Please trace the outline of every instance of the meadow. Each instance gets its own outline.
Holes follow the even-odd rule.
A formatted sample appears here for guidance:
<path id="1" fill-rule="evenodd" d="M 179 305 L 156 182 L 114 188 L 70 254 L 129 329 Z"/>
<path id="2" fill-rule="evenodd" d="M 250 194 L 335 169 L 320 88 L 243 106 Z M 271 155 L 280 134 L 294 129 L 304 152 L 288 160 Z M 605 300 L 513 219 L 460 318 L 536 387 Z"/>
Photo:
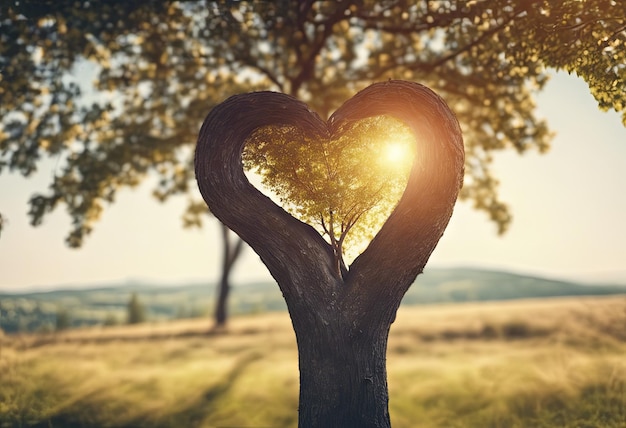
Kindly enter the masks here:
<path id="1" fill-rule="evenodd" d="M 286 311 L 234 317 L 225 331 L 211 331 L 208 319 L 171 321 L 133 326 L 93 327 L 46 334 L 7 335 L 0 337 L 0 427 L 293 427 L 297 426 L 298 374 L 296 342 Z M 391 331 L 388 350 L 388 369 L 391 420 L 394 428 L 425 427 L 626 427 L 626 296 L 609 296 L 413 306 L 402 306 Z"/>

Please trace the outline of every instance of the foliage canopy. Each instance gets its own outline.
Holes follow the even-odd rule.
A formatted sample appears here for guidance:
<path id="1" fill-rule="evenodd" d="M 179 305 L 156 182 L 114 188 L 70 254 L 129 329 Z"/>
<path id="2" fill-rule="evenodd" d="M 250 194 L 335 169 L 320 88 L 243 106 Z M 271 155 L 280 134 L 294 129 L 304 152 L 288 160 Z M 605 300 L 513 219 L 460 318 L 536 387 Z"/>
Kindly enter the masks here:
<path id="1" fill-rule="evenodd" d="M 191 152 L 202 118 L 215 104 L 233 94 L 258 89 L 280 90 L 306 101 L 323 116 L 333 111 L 341 102 L 371 82 L 391 78 L 420 81 L 442 95 L 457 114 L 463 128 L 467 154 L 465 186 L 461 196 L 489 214 L 503 233 L 511 219 L 507 206 L 497 198 L 497 182 L 489 168 L 493 152 L 512 148 L 520 153 L 532 148 L 545 152 L 551 136 L 546 123 L 536 116 L 533 97 L 547 81 L 550 68 L 577 74 L 586 81 L 600 108 L 620 111 L 626 123 L 626 2 L 611 0 L 538 0 L 450 1 L 383 0 L 241 2 L 107 1 L 3 1 L 0 7 L 0 174 L 10 170 L 30 177 L 48 156 L 60 159 L 48 191 L 32 196 L 29 215 L 33 224 L 40 224 L 45 215 L 63 204 L 74 222 L 67 243 L 79 247 L 107 203 L 113 202 L 120 187 L 137 185 L 151 172 L 160 177 L 154 195 L 162 201 L 174 194 L 188 194 L 192 180 Z M 200 208 L 191 198 L 186 224 L 198 224 Z"/>

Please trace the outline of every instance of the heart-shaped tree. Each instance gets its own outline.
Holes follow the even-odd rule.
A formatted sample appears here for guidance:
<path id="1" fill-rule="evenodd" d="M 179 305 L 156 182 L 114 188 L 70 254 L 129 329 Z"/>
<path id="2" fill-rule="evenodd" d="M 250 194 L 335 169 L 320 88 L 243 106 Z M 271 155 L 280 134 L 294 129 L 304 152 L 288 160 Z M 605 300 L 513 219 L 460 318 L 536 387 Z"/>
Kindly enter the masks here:
<path id="1" fill-rule="evenodd" d="M 196 176 L 201 193 L 213 213 L 255 250 L 276 280 L 285 298 L 296 335 L 299 353 L 300 383 L 299 426 L 304 427 L 389 427 L 386 352 L 388 333 L 403 295 L 424 267 L 447 225 L 462 182 L 464 158 L 463 143 L 458 122 L 443 100 L 429 89 L 416 83 L 401 81 L 391 81 L 371 85 L 343 104 L 326 122 L 293 97 L 273 92 L 259 92 L 233 96 L 214 108 L 206 118 L 200 132 L 195 159 Z M 339 139 L 362 120 L 380 116 L 393 117 L 409 127 L 415 139 L 416 153 L 404 193 L 384 224 L 363 252 L 343 271 L 337 269 L 337 248 L 327 241 L 310 225 L 295 218 L 251 185 L 243 172 L 242 154 L 246 142 L 254 140 L 254 133 L 263 128 L 295 130 L 301 142 L 330 141 Z M 272 138 L 264 138 L 265 143 L 272 144 Z M 276 137 L 275 144 L 285 140 Z"/>

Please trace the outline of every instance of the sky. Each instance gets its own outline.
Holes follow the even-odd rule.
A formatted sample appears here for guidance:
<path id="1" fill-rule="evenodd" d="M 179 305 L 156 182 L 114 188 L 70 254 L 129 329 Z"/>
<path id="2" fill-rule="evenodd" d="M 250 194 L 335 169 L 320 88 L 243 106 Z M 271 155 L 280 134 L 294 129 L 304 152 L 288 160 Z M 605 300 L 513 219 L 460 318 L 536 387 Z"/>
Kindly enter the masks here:
<path id="1" fill-rule="evenodd" d="M 468 267 L 485 268 L 574 280 L 626 283 L 626 131 L 617 113 L 600 111 L 586 84 L 577 77 L 558 72 L 537 97 L 537 115 L 545 119 L 556 134 L 548 154 L 503 152 L 495 156 L 493 169 L 500 182 L 500 197 L 510 206 L 514 221 L 504 236 L 497 236 L 496 227 L 484 214 L 473 209 L 470 202 L 458 202 L 449 226 L 426 267 Z M 160 284 L 176 284 L 186 282 L 215 282 L 219 276 L 221 249 L 220 230 L 216 219 L 208 220 L 203 229 L 183 230 L 181 217 L 188 200 L 184 196 L 161 205 L 150 196 L 155 181 L 151 178 L 138 188 L 121 190 L 115 203 L 106 208 L 100 221 L 80 249 L 67 248 L 64 240 L 70 228 L 70 219 L 62 208 L 47 216 L 41 226 L 34 228 L 28 224 L 28 200 L 35 192 L 45 193 L 59 163 L 52 159 L 45 162 L 34 178 L 26 179 L 16 174 L 0 176 L 0 211 L 8 222 L 0 237 L 0 292 L 110 285 L 138 281 L 147 281 Z M 232 283 L 272 280 L 254 251 L 248 247 L 235 267 Z"/>

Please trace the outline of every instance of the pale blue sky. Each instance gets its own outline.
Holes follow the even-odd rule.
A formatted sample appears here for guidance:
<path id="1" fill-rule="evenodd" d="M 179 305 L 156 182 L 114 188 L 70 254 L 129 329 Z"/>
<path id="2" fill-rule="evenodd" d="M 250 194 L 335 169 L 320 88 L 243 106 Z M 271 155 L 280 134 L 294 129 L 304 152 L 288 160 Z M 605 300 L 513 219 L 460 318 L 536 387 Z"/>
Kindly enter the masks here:
<path id="1" fill-rule="evenodd" d="M 626 132 L 617 113 L 599 111 L 584 82 L 573 76 L 559 74 L 550 81 L 537 100 L 539 116 L 546 118 L 556 135 L 550 151 L 544 156 L 533 152 L 520 156 L 511 151 L 496 155 L 494 168 L 501 183 L 500 195 L 512 207 L 514 222 L 505 236 L 499 237 L 485 215 L 472 209 L 469 203 L 458 203 L 449 227 L 432 257 L 429 266 L 470 266 L 502 269 L 546 275 L 553 277 L 626 281 Z M 34 179 L 25 180 L 19 175 L 0 176 L 0 210 L 9 222 L 0 239 L 0 291 L 111 283 L 137 279 L 166 283 L 194 280 L 215 281 L 219 274 L 220 237 L 216 220 L 208 221 L 204 230 L 183 230 L 179 219 L 187 200 L 182 198 L 160 205 L 150 195 L 153 183 L 147 183 L 134 190 L 123 190 L 114 205 L 107 208 L 92 234 L 80 250 L 66 248 L 64 241 L 71 221 L 61 209 L 46 218 L 42 226 L 34 228 L 27 223 L 27 201 L 34 191 L 45 191 L 55 168 L 55 162 L 50 160 Z M 234 282 L 271 279 L 255 254 L 248 248 L 234 273 Z"/>

